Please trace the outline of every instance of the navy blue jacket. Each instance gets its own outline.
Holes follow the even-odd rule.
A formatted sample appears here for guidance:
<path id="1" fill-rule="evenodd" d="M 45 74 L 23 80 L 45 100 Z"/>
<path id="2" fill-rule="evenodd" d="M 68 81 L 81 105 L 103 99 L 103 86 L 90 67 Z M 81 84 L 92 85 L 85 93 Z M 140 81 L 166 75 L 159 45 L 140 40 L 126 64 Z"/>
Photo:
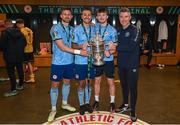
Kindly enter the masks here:
<path id="1" fill-rule="evenodd" d="M 135 26 L 131 24 L 125 29 L 121 28 L 118 31 L 118 44 L 117 48 L 118 52 L 118 66 L 121 68 L 138 68 L 139 66 L 139 53 L 140 47 L 139 49 L 140 45 L 140 34 L 136 27 L 137 26 Z"/>
<path id="2" fill-rule="evenodd" d="M 19 29 L 15 28 L 8 28 L 2 32 L 2 36 L 0 38 L 0 47 L 3 52 L 3 55 L 6 62 L 13 63 L 18 63 L 23 62 L 24 58 L 23 59 L 24 55 L 24 49 L 27 43 L 26 44 L 26 40 L 24 36 Z"/>

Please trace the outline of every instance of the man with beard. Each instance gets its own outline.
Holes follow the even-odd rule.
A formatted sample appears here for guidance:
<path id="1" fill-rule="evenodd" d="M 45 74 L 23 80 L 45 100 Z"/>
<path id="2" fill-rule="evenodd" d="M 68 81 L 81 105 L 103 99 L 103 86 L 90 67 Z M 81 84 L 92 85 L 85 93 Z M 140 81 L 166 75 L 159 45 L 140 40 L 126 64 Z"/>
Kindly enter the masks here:
<path id="1" fill-rule="evenodd" d="M 54 120 L 56 113 L 56 107 L 58 96 L 58 89 L 60 80 L 64 81 L 63 82 L 62 89 L 62 103 L 61 108 L 72 112 L 76 111 L 76 109 L 67 103 L 70 90 L 70 79 L 73 78 L 73 58 L 74 60 L 73 54 L 80 54 L 86 56 L 87 56 L 87 51 L 83 50 L 72 49 L 71 46 L 72 41 L 72 37 L 73 29 L 69 24 L 72 18 L 73 17 L 70 9 L 66 8 L 62 10 L 60 16 L 61 20 L 62 21 L 57 24 L 52 26 L 50 33 L 53 41 L 52 45 L 53 47 L 52 51 L 53 51 L 52 61 L 51 70 L 51 74 L 50 78 L 52 82 L 51 87 L 50 93 L 51 103 L 52 108 L 48 118 L 48 122 L 50 122 Z"/>
<path id="2" fill-rule="evenodd" d="M 139 61 L 140 39 L 140 35 L 138 30 L 136 26 L 135 26 L 130 23 L 131 17 L 130 10 L 127 8 L 122 8 L 119 13 L 119 20 L 122 26 L 123 27 L 118 30 L 118 48 L 117 46 L 118 54 L 118 63 L 119 77 L 121 82 L 123 99 L 122 105 L 115 111 L 122 113 L 126 112 L 130 110 L 130 117 L 133 122 L 137 121 L 137 117 L 135 113 L 136 110 L 135 109 L 137 97 L 137 87 L 138 77 L 139 65 Z M 130 93 L 130 108 L 128 102 L 129 96 Z M 131 111 L 130 109 L 131 107 Z"/>
<path id="3" fill-rule="evenodd" d="M 79 111 L 82 116 L 87 110 L 90 114 L 91 113 L 93 112 L 92 108 L 89 103 L 90 101 L 91 93 L 91 89 L 90 84 L 91 80 L 89 80 L 94 78 L 94 69 L 92 66 L 91 59 L 90 55 L 88 58 L 84 56 L 76 55 L 75 58 L 75 78 L 79 80 L 78 95 L 80 105 L 80 109 Z M 88 52 L 89 46 L 88 48 L 88 43 L 95 35 L 95 26 L 91 24 L 92 17 L 92 13 L 90 9 L 83 9 L 81 17 L 83 22 L 75 28 L 74 33 L 74 41 L 73 48 L 79 49 L 82 50 L 87 50 Z M 89 77 L 87 80 L 88 74 L 89 72 Z M 85 95 L 85 99 L 84 101 L 84 97 Z M 89 70 L 87 69 L 90 68 Z"/>
<path id="4" fill-rule="evenodd" d="M 105 45 L 106 45 L 104 53 L 105 57 L 104 58 L 105 64 L 102 66 L 95 66 L 96 71 L 95 78 L 95 82 L 94 86 L 95 92 L 95 101 L 93 107 L 94 111 L 95 109 L 96 111 L 99 106 L 99 102 L 100 86 L 101 81 L 103 73 L 105 73 L 109 87 L 110 99 L 110 111 L 113 112 L 114 112 L 115 108 L 115 92 L 114 75 L 114 68 L 115 68 L 114 64 L 114 60 L 113 53 L 115 52 L 116 48 L 115 48 L 116 46 L 115 41 L 116 43 L 116 38 L 117 34 L 116 29 L 109 24 L 108 23 L 108 11 L 105 9 L 99 9 L 97 12 L 97 13 L 96 17 L 99 23 L 96 24 L 96 30 L 101 36 L 103 40 Z"/>

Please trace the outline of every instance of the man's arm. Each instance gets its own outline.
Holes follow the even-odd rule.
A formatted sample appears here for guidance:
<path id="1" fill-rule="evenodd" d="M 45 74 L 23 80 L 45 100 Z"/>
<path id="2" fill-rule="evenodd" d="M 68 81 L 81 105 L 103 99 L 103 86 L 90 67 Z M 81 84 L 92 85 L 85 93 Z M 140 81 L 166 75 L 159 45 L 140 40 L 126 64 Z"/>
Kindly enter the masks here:
<path id="1" fill-rule="evenodd" d="M 77 43 L 73 43 L 72 46 L 74 49 L 81 49 L 79 50 L 83 49 L 81 50 L 87 50 L 88 44 L 89 43 L 86 43 L 79 45 Z"/>
<path id="2" fill-rule="evenodd" d="M 2 33 L 0 39 L 0 51 L 4 51 L 6 49 L 7 43 L 7 33 L 6 35 L 5 31 L 2 31 Z"/>
<path id="3" fill-rule="evenodd" d="M 113 30 L 112 30 L 111 34 L 112 32 L 111 36 L 111 40 L 108 45 L 109 47 L 109 53 L 112 54 L 116 52 L 117 42 L 117 30 L 115 29 Z"/>
<path id="4" fill-rule="evenodd" d="M 81 45 L 76 44 L 78 43 L 73 43 L 72 46 L 72 48 L 77 49 L 82 49 L 84 47 Z"/>
<path id="5" fill-rule="evenodd" d="M 20 31 L 22 39 L 23 39 L 23 43 L 24 47 L 27 45 L 27 41 L 23 33 Z"/>
<path id="6" fill-rule="evenodd" d="M 83 50 L 81 50 L 73 49 L 65 45 L 62 39 L 59 39 L 55 41 L 57 45 L 62 51 L 71 53 L 75 54 L 79 54 L 85 56 L 89 55 L 88 54 L 87 51 Z"/>
<path id="7" fill-rule="evenodd" d="M 116 52 L 116 50 L 117 44 L 112 42 L 109 43 L 109 49 L 110 47 L 109 51 L 111 55 L 112 54 Z"/>

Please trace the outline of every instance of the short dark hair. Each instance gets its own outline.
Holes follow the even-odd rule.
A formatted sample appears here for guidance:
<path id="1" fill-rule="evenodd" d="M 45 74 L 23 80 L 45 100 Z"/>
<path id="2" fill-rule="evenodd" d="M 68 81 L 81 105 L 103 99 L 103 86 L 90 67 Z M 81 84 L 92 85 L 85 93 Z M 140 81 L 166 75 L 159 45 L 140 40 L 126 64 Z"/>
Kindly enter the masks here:
<path id="1" fill-rule="evenodd" d="M 62 8 L 60 13 L 61 15 L 63 11 L 68 10 L 72 13 L 71 8 L 65 7 L 67 8 Z"/>
<path id="2" fill-rule="evenodd" d="M 92 10 L 89 8 L 83 8 L 83 10 L 81 12 L 82 15 L 83 11 L 90 11 L 92 14 Z"/>
<path id="3" fill-rule="evenodd" d="M 122 12 L 126 12 L 130 13 L 130 10 L 126 7 L 122 7 L 119 12 L 120 13 Z"/>
<path id="4" fill-rule="evenodd" d="M 106 13 L 108 15 L 109 14 L 108 10 L 104 8 L 101 8 L 97 10 L 96 13 L 96 14 L 99 13 Z"/>
<path id="5" fill-rule="evenodd" d="M 16 22 L 16 24 L 24 24 L 24 20 L 22 19 L 17 19 Z"/>

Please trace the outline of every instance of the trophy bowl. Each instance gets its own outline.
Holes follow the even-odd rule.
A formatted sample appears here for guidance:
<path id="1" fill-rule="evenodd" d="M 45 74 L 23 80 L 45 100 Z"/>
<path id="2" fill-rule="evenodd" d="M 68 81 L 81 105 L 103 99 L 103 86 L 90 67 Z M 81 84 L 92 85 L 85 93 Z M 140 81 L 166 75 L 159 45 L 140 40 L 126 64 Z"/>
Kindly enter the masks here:
<path id="1" fill-rule="evenodd" d="M 100 66 L 105 64 L 103 63 L 105 63 L 103 59 L 104 59 L 104 42 L 103 41 L 95 40 L 97 41 L 93 41 L 91 45 L 92 49 L 93 63 L 95 66 Z"/>

